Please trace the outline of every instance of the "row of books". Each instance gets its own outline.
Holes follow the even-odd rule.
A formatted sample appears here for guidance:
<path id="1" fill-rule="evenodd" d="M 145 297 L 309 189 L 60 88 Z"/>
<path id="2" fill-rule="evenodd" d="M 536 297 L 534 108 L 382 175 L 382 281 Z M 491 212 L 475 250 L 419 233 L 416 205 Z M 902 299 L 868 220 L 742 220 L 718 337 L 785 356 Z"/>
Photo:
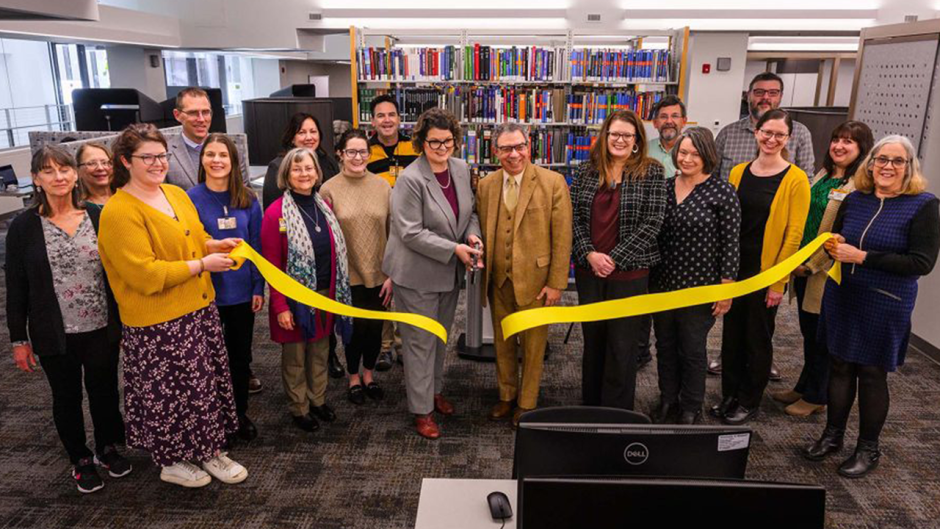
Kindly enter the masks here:
<path id="1" fill-rule="evenodd" d="M 530 131 L 529 135 L 531 162 L 541 165 L 558 165 L 567 164 L 566 160 L 568 148 L 567 142 L 569 135 L 565 131 L 556 129 L 538 129 Z M 472 126 L 465 128 L 460 156 L 472 165 L 497 165 L 498 161 L 492 142 L 493 129 L 487 128 L 478 128 Z"/>
<path id="2" fill-rule="evenodd" d="M 672 82 L 672 64 L 669 50 L 644 50 L 598 49 L 583 48 L 572 50 L 570 60 L 571 68 L 569 80 L 580 82 Z"/>
<path id="3" fill-rule="evenodd" d="M 650 119 L 654 105 L 664 97 L 664 92 L 605 91 L 595 92 L 576 93 L 570 94 L 567 98 L 567 111 L 564 119 L 570 124 L 597 125 L 602 124 L 609 114 L 621 110 L 634 110 L 641 118 Z"/>
<path id="4" fill-rule="evenodd" d="M 580 48 L 569 51 L 565 48 L 527 47 L 496 47 L 477 44 L 462 47 L 455 46 L 391 48 L 372 47 L 362 48 L 357 51 L 357 71 L 359 80 L 445 82 L 449 81 L 542 82 L 672 82 L 675 63 L 669 50 L 635 50 L 620 48 Z"/>

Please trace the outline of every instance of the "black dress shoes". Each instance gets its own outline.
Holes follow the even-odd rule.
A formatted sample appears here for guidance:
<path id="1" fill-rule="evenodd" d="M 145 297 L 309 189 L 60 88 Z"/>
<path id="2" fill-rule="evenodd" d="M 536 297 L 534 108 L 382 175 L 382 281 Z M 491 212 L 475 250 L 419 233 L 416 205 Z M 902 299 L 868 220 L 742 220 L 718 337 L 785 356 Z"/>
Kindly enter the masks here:
<path id="1" fill-rule="evenodd" d="M 376 382 L 372 382 L 365 386 L 365 394 L 371 399 L 377 401 L 384 399 L 384 392 L 380 386 Z"/>
<path id="2" fill-rule="evenodd" d="M 737 407 L 737 398 L 733 397 L 724 397 L 720 403 L 710 408 L 709 413 L 714 417 L 721 419 L 730 410 Z"/>
<path id="3" fill-rule="evenodd" d="M 827 426 L 824 431 L 821 437 L 811 445 L 802 449 L 801 452 L 804 458 L 811 461 L 820 461 L 830 454 L 841 450 L 843 446 L 844 430 L 834 428 Z"/>
<path id="4" fill-rule="evenodd" d="M 678 417 L 677 424 L 684 425 L 690 425 L 699 424 L 702 419 L 702 413 L 701 409 L 697 409 L 692 411 L 683 410 Z"/>
<path id="5" fill-rule="evenodd" d="M 867 441 L 859 439 L 855 453 L 838 468 L 838 473 L 843 476 L 849 478 L 861 478 L 877 468 L 881 454 L 879 447 L 878 442 Z"/>
<path id="6" fill-rule="evenodd" d="M 729 425 L 741 425 L 745 424 L 757 416 L 759 412 L 759 408 L 749 409 L 739 404 L 735 407 L 727 411 L 722 419 L 722 423 Z"/>
<path id="7" fill-rule="evenodd" d="M 336 420 L 336 415 L 334 411 L 326 404 L 319 406 L 311 406 L 310 411 L 311 416 L 314 416 L 325 422 L 331 423 Z"/>
<path id="8" fill-rule="evenodd" d="M 675 422 L 680 411 L 677 403 L 668 403 L 661 401 L 660 402 L 659 406 L 651 412 L 650 417 L 654 424 L 671 424 Z"/>
<path id="9" fill-rule="evenodd" d="M 296 416 L 292 416 L 293 421 L 296 426 L 302 430 L 309 432 L 313 432 L 319 429 L 319 424 L 314 418 L 307 414 L 308 415 Z"/>
<path id="10" fill-rule="evenodd" d="M 350 402 L 356 405 L 360 405 L 364 404 L 365 400 L 365 395 L 363 387 L 361 384 L 357 384 L 348 387 L 348 398 Z"/>
<path id="11" fill-rule="evenodd" d="M 339 361 L 335 351 L 331 350 L 329 354 L 328 361 L 328 373 L 330 377 L 335 379 L 342 378 L 346 374 L 345 369 Z"/>
<path id="12" fill-rule="evenodd" d="M 237 437 L 245 441 L 253 441 L 258 435 L 257 429 L 251 420 L 246 416 L 238 416 L 238 429 L 236 433 Z"/>

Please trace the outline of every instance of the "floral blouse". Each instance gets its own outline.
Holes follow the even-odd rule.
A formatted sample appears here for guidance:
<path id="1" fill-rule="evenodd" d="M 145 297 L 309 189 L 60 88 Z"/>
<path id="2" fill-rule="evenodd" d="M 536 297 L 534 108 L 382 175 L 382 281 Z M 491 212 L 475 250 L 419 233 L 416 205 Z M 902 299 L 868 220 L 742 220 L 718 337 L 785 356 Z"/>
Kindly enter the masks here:
<path id="1" fill-rule="evenodd" d="M 89 216 L 86 213 L 74 236 L 70 236 L 46 217 L 41 218 L 47 254 L 52 273 L 54 288 L 61 312 L 66 333 L 70 334 L 94 331 L 107 326 L 108 320 L 108 310 L 103 269 L 98 252 L 98 240 Z"/>

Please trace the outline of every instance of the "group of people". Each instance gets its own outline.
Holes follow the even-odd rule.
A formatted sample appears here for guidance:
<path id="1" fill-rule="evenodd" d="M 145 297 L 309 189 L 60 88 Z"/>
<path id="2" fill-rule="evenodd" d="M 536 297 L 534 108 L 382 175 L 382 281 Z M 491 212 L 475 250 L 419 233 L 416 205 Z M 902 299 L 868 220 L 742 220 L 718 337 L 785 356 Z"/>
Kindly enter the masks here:
<path id="1" fill-rule="evenodd" d="M 543 326 L 506 339 L 499 323 L 508 313 L 560 303 L 573 260 L 579 304 L 746 280 L 777 265 L 827 230 L 836 235 L 787 279 L 738 298 L 638 317 L 583 323 L 582 403 L 634 410 L 636 373 L 654 330 L 660 398 L 650 415 L 658 423 L 698 424 L 704 407 L 707 337 L 718 317 L 723 317 L 721 357 L 722 398 L 709 412 L 727 425 L 753 421 L 772 370 L 774 318 L 787 290 L 797 299 L 805 367 L 794 389 L 772 394 L 796 417 L 828 410 L 827 427 L 803 455 L 815 462 L 841 449 L 848 415 L 858 393 L 861 423 L 855 453 L 838 468 L 845 477 L 863 476 L 879 464 L 878 439 L 888 411 L 887 373 L 903 364 L 919 277 L 932 271 L 940 246 L 939 200 L 927 192 L 914 148 L 904 136 L 887 136 L 876 143 L 868 126 L 852 120 L 835 127 L 821 170 L 809 179 L 814 163 L 809 131 L 779 107 L 784 87 L 779 76 L 763 72 L 749 84 L 750 115 L 724 128 L 716 138 L 706 128 L 685 128 L 686 108 L 677 97 L 664 97 L 652 112 L 659 137 L 647 141 L 644 123 L 632 110 L 609 114 L 569 189 L 562 175 L 532 164 L 528 130 L 517 122 L 497 125 L 491 140 L 501 167 L 472 187 L 468 164 L 453 156 L 462 139 L 460 122 L 448 111 L 434 107 L 421 114 L 410 138 L 401 133 L 397 100 L 385 95 L 371 101 L 375 136 L 350 128 L 328 152 L 317 119 L 304 113 L 293 117 L 283 138 L 284 153 L 268 167 L 262 205 L 246 184 L 245 162 L 228 136 L 208 133 L 211 111 L 205 92 L 187 88 L 176 99 L 183 133 L 175 148 L 151 125 L 131 125 L 111 145 L 85 144 L 75 158 L 56 147 L 42 147 L 32 159 L 36 204 L 12 221 L 6 241 L 7 313 L 15 363 L 32 372 L 38 356 L 53 392 L 53 416 L 80 491 L 90 493 L 103 487 L 96 465 L 118 478 L 132 470 L 115 446 L 121 444 L 149 451 L 164 481 L 188 487 L 244 481 L 249 472 L 227 455 L 232 439 L 253 440 L 259 433 L 248 416 L 254 318 L 264 305 L 264 280 L 250 262 L 235 271 L 229 253 L 243 240 L 303 286 L 353 307 L 424 314 L 451 328 L 465 269 L 483 268 L 484 292 L 494 319 L 498 397 L 487 416 L 517 425 L 524 413 L 537 407 L 548 330 Z M 304 305 L 269 287 L 269 336 L 282 346 L 282 381 L 293 423 L 306 432 L 337 418 L 325 395 L 338 340 L 344 347 L 349 400 L 356 405 L 385 396 L 374 374 L 399 333 L 408 405 L 419 436 L 440 438 L 439 417 L 456 413 L 445 393 L 445 343 L 421 329 L 329 314 Z M 94 423 L 95 453 L 87 448 L 81 407 L 83 379 Z M 825 277 L 834 262 L 844 263 L 841 287 Z M 124 415 L 120 413 L 117 369 L 123 351 Z M 185 175 L 167 183 L 175 164 L 190 157 Z"/>

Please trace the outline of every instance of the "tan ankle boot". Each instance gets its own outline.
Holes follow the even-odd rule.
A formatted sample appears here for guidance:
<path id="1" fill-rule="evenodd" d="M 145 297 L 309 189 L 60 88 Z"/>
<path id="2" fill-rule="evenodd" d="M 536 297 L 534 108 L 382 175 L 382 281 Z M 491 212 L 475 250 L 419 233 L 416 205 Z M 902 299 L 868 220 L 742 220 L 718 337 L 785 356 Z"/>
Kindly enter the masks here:
<path id="1" fill-rule="evenodd" d="M 803 394 L 797 392 L 793 390 L 788 390 L 784 391 L 775 392 L 771 393 L 771 397 L 776 401 L 780 402 L 784 404 L 792 404 L 800 400 Z"/>
<path id="2" fill-rule="evenodd" d="M 823 412 L 827 406 L 812 404 L 800 399 L 785 408 L 785 412 L 789 415 L 797 417 L 807 417 L 815 413 Z"/>

